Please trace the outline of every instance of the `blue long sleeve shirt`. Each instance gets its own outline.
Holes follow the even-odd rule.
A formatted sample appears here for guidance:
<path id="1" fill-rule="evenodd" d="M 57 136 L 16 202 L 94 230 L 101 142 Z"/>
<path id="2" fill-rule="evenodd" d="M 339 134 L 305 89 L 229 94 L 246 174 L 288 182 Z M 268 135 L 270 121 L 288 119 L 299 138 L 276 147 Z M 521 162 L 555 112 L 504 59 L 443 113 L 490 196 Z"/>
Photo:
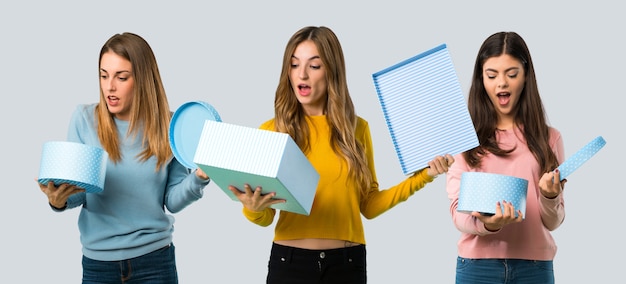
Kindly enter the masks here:
<path id="1" fill-rule="evenodd" d="M 122 160 L 116 164 L 108 160 L 103 191 L 98 193 L 78 193 L 70 196 L 67 202 L 67 209 L 82 206 L 78 221 L 81 241 L 84 255 L 89 258 L 102 261 L 111 261 L 127 259 L 143 255 L 165 246 L 172 242 L 174 217 L 166 211 L 176 213 L 203 196 L 203 189 L 210 181 L 200 179 L 174 158 L 170 160 L 166 166 L 156 170 L 156 158 L 152 157 L 146 161 L 140 161 L 136 156 L 142 151 L 141 132 L 137 136 L 127 135 L 130 122 L 116 119 L 121 148 Z M 68 141 L 77 142 L 102 148 L 98 138 L 94 111 L 96 104 L 88 105 L 79 105 L 72 116 L 67 137 Z"/>

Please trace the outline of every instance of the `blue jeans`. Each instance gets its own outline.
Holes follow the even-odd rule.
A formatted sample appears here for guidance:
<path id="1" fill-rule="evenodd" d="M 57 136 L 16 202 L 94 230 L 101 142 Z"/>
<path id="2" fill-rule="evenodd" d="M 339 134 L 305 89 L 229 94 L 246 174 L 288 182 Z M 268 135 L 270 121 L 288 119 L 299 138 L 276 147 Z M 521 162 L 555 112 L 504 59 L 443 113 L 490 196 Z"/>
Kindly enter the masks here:
<path id="1" fill-rule="evenodd" d="M 351 247 L 325 250 L 313 250 L 303 249 L 279 245 L 274 243 L 272 247 L 268 268 L 269 270 L 266 280 L 268 284 L 281 284 L 285 283 L 294 284 L 362 284 L 366 283 L 366 254 L 365 245 L 360 245 Z"/>
<path id="2" fill-rule="evenodd" d="M 511 259 L 473 259 L 457 257 L 456 276 L 456 284 L 463 284 L 469 283 L 482 284 L 554 284 L 554 280 L 553 261 L 542 261 Z"/>
<path id="3" fill-rule="evenodd" d="M 91 259 L 83 256 L 82 260 L 83 272 L 82 284 L 136 284 L 140 283 L 145 284 L 173 284 L 178 283 L 178 279 L 175 258 L 175 248 L 173 244 L 167 246 L 142 256 L 130 259 L 118 261 L 100 261 Z"/>

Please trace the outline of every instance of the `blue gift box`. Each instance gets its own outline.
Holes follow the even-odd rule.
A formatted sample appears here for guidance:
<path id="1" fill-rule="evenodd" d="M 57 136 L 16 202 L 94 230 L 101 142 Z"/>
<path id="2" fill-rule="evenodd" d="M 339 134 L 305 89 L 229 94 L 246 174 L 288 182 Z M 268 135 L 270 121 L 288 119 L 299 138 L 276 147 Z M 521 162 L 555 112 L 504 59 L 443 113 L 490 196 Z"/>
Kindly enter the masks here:
<path id="1" fill-rule="evenodd" d="M 478 140 L 453 63 L 446 44 L 442 44 L 378 72 L 372 75 L 385 120 L 402 169 L 405 175 L 411 174 L 427 166 L 429 161 L 438 155 L 450 154 L 454 155 L 479 146 Z"/>
<path id="2" fill-rule="evenodd" d="M 564 162 L 558 168 L 560 172 L 560 181 L 566 178 L 572 173 L 580 167 L 587 161 L 592 157 L 606 145 L 606 142 L 602 136 L 598 136 L 591 141 Z"/>
<path id="3" fill-rule="evenodd" d="M 169 132 L 169 143 L 173 154 L 181 164 L 190 169 L 197 168 L 193 160 L 195 153 L 205 120 L 221 121 L 221 118 L 217 110 L 209 103 L 201 101 L 190 101 L 180 106 L 173 115 L 170 123 Z"/>
<path id="4" fill-rule="evenodd" d="M 108 153 L 101 148 L 80 143 L 60 141 L 51 141 L 44 143 L 43 147 L 38 182 L 42 184 L 46 184 L 52 180 L 56 186 L 65 183 L 72 184 L 82 188 L 89 193 L 95 193 L 103 191 L 104 184 L 106 173 L 106 167 L 108 159 Z"/>
<path id="5" fill-rule="evenodd" d="M 511 176 L 498 174 L 479 172 L 464 172 L 461 177 L 460 190 L 457 207 L 457 211 L 461 212 L 470 213 L 475 211 L 487 214 L 495 214 L 496 204 L 498 202 L 506 201 L 512 203 L 516 211 L 519 210 L 525 215 L 528 184 L 528 180 Z"/>
<path id="6" fill-rule="evenodd" d="M 245 183 L 249 183 L 253 190 L 258 186 L 262 186 L 262 195 L 275 191 L 277 199 L 285 199 L 287 202 L 272 205 L 273 208 L 305 215 L 309 215 L 320 176 L 300 149 L 288 134 L 259 129 L 210 120 L 206 120 L 195 152 L 194 163 L 209 176 L 214 183 L 218 186 L 233 200 L 238 201 L 236 197 L 228 188 L 230 184 L 243 191 Z"/>

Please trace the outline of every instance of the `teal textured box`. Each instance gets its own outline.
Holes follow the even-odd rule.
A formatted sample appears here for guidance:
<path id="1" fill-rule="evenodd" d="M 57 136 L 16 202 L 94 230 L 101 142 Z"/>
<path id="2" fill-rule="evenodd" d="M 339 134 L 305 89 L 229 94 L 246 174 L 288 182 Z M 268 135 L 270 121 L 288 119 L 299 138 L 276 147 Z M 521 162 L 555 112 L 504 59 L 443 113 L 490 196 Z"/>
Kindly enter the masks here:
<path id="1" fill-rule="evenodd" d="M 206 119 L 194 158 L 194 163 L 208 175 L 214 183 L 218 186 L 233 200 L 239 201 L 228 188 L 230 184 L 242 190 L 247 182 L 253 189 L 261 185 L 263 195 L 275 191 L 277 199 L 285 199 L 287 202 L 272 205 L 273 208 L 305 215 L 309 215 L 319 179 L 319 175 L 303 153 L 288 134 L 214 121 Z"/>

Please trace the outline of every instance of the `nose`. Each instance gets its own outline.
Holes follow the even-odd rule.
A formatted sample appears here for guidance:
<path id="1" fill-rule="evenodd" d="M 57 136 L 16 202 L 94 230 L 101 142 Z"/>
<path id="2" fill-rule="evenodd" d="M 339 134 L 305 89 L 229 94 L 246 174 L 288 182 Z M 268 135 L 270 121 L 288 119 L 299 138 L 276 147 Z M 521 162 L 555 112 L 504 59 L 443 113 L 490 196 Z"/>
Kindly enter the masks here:
<path id="1" fill-rule="evenodd" d="M 498 76 L 498 80 L 497 85 L 499 88 L 504 88 L 508 86 L 508 81 L 506 76 Z"/>
<path id="2" fill-rule="evenodd" d="M 308 73 L 306 69 L 306 68 L 303 67 L 298 70 L 298 74 L 300 79 L 307 79 L 308 77 Z"/>
<path id="3" fill-rule="evenodd" d="M 102 78 L 101 80 L 101 84 L 104 90 L 109 91 L 114 91 L 116 87 L 114 82 L 115 81 L 110 78 Z"/>

